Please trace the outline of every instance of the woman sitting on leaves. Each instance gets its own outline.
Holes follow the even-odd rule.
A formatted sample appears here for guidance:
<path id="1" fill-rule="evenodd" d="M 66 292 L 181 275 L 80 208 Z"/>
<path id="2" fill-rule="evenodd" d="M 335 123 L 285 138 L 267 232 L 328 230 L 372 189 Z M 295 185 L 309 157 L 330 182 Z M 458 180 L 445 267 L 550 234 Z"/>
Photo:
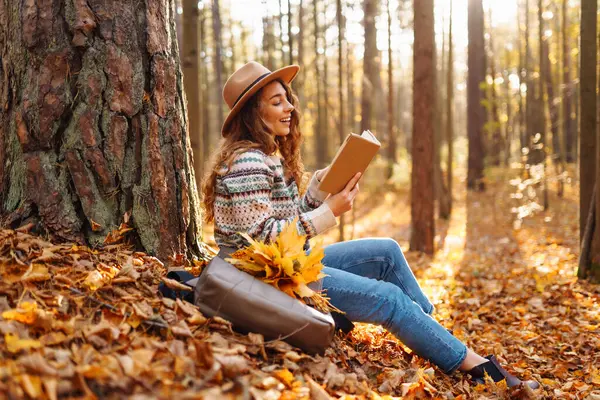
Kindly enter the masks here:
<path id="1" fill-rule="evenodd" d="M 202 188 L 207 221 L 214 221 L 216 242 L 221 247 L 244 247 L 244 241 L 236 232 L 245 232 L 255 239 L 268 240 L 276 238 L 283 226 L 296 218 L 298 231 L 311 238 L 336 225 L 336 218 L 350 209 L 359 190 L 360 173 L 353 177 L 341 192 L 331 195 L 319 190 L 318 185 L 328 168 L 315 172 L 303 197 L 298 190 L 304 170 L 299 149 L 302 141 L 296 99 L 289 85 L 299 71 L 299 66 L 292 65 L 272 72 L 259 63 L 250 62 L 233 73 L 224 86 L 223 98 L 231 110 L 222 127 L 222 140 Z M 398 244 L 393 239 L 361 239 L 328 245 L 325 249 L 323 287 L 332 305 L 343 311 L 350 320 L 382 325 L 418 355 L 431 361 L 447 374 L 459 370 L 468 373 L 477 382 L 482 383 L 486 373 L 495 381 L 505 380 L 509 388 L 522 382 L 502 368 L 494 356 L 482 357 L 468 348 L 431 317 L 433 306 L 421 290 Z M 536 381 L 526 381 L 534 389 L 540 387 Z"/>

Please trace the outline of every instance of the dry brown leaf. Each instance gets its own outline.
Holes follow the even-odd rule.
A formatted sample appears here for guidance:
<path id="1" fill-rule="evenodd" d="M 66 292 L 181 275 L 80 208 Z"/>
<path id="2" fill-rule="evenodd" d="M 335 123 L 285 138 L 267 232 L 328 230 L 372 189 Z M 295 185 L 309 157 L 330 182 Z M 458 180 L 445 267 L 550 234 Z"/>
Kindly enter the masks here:
<path id="1" fill-rule="evenodd" d="M 305 374 L 304 377 L 308 383 L 310 390 L 310 398 L 314 400 L 328 400 L 332 399 L 332 398 L 323 387 L 315 382 L 309 375 Z"/>
<path id="2" fill-rule="evenodd" d="M 169 278 L 163 277 L 162 282 L 168 287 L 175 290 L 182 291 L 192 291 L 193 289 L 191 287 Z"/>

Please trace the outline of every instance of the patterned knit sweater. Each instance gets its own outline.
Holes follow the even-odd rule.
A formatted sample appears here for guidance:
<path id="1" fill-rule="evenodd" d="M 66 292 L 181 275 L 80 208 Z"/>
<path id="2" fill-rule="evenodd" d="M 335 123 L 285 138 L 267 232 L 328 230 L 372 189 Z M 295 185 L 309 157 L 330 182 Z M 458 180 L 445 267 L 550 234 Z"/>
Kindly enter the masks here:
<path id="1" fill-rule="evenodd" d="M 225 246 L 239 248 L 244 246 L 244 240 L 236 233 L 245 232 L 255 239 L 266 241 L 274 240 L 286 224 L 298 217 L 297 228 L 299 233 L 311 238 L 336 225 L 336 220 L 328 205 L 323 202 L 328 194 L 317 189 L 319 182 L 314 174 L 305 195 L 300 198 L 296 182 L 291 178 L 286 181 L 280 158 L 276 156 L 269 156 L 258 150 L 250 150 L 237 156 L 228 171 L 217 177 L 215 189 L 216 195 L 214 206 L 215 224 L 215 240 L 219 247 Z"/>

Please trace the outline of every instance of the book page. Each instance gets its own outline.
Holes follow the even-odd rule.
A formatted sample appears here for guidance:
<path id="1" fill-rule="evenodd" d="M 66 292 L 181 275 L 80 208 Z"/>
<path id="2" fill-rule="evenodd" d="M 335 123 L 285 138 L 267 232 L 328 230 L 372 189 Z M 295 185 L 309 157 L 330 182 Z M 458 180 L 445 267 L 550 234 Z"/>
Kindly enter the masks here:
<path id="1" fill-rule="evenodd" d="M 376 137 L 368 130 L 366 130 L 362 132 L 361 137 L 363 137 L 363 138 L 378 144 L 380 145 L 380 143 Z"/>

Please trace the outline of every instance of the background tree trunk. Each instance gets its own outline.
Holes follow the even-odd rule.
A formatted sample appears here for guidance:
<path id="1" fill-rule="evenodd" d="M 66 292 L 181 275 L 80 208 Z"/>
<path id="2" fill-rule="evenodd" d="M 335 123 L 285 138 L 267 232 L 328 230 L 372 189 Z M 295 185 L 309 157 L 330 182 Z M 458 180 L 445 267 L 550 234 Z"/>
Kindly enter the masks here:
<path id="1" fill-rule="evenodd" d="M 445 219 L 449 218 L 449 207 L 448 192 L 442 169 L 441 150 L 443 140 L 442 129 L 445 112 L 444 110 L 445 102 L 442 88 L 445 68 L 445 31 L 442 27 L 441 63 L 437 61 L 437 48 L 433 52 L 435 76 L 434 89 L 435 102 L 434 123 L 434 183 L 435 197 L 437 201 L 438 211 L 438 217 Z M 440 65 L 439 72 L 437 66 Z M 444 26 L 443 20 L 441 25 Z"/>
<path id="2" fill-rule="evenodd" d="M 533 106 L 535 99 L 535 86 L 533 82 L 531 68 L 532 64 L 531 59 L 530 32 L 529 34 L 530 22 L 529 14 L 530 0 L 525 0 L 525 9 L 523 10 L 525 21 L 525 81 L 526 87 L 525 110 L 525 127 L 524 138 L 525 146 L 529 151 L 529 155 L 531 152 L 531 138 L 533 135 L 532 131 L 534 130 L 532 122 Z"/>
<path id="3" fill-rule="evenodd" d="M 354 83 L 354 67 L 355 67 L 353 54 L 354 48 L 350 43 L 347 43 L 348 50 L 346 59 L 347 61 L 346 73 L 347 75 L 347 87 L 348 119 L 348 123 L 349 131 L 353 131 L 357 128 L 356 115 L 356 105 Z"/>
<path id="4" fill-rule="evenodd" d="M 328 158 L 328 138 L 326 130 L 324 128 L 325 124 L 324 119 L 326 118 L 323 106 L 327 101 L 323 99 L 322 86 L 323 88 L 320 64 L 321 56 L 319 52 L 321 30 L 319 24 L 319 0 L 313 0 L 313 15 L 314 31 L 315 63 L 314 61 L 316 88 L 316 113 L 317 115 L 315 127 L 316 126 L 314 137 L 316 154 L 316 168 L 324 168 L 330 160 Z"/>
<path id="5" fill-rule="evenodd" d="M 562 0 L 562 10 L 561 14 L 562 20 L 562 37 L 563 87 L 563 101 L 562 99 L 564 122 L 564 140 L 565 146 L 564 150 L 566 162 L 571 163 L 575 161 L 574 151 L 575 153 L 573 135 L 574 135 L 572 113 L 572 107 L 573 85 L 571 78 L 571 70 L 569 38 L 568 28 L 569 29 L 567 11 L 567 4 L 568 0 Z"/>
<path id="6" fill-rule="evenodd" d="M 414 2 L 414 43 L 413 66 L 413 121 L 411 192 L 411 226 L 410 249 L 433 255 L 434 247 L 434 189 L 433 185 L 434 143 L 433 107 L 435 100 L 434 92 L 435 72 L 435 66 L 433 56 L 435 50 L 434 39 L 434 25 L 433 0 L 420 0 Z"/>
<path id="7" fill-rule="evenodd" d="M 300 0 L 298 7 L 298 25 L 299 29 L 297 37 L 297 43 L 298 51 L 297 55 L 298 65 L 304 66 L 304 11 L 303 0 Z M 304 74 L 301 73 L 294 81 L 294 88 L 298 95 L 300 104 L 302 107 L 306 107 L 305 101 L 304 84 Z"/>
<path id="8" fill-rule="evenodd" d="M 369 129 L 374 130 L 373 123 L 373 102 L 381 88 L 381 80 L 379 74 L 378 62 L 379 56 L 376 41 L 377 32 L 375 19 L 378 11 L 378 0 L 364 0 L 364 39 L 365 37 L 363 64 L 363 72 L 361 110 L 362 117 L 360 127 L 361 132 Z"/>
<path id="9" fill-rule="evenodd" d="M 278 21 L 279 30 L 278 34 L 279 40 L 279 45 L 281 53 L 281 60 L 282 64 L 286 59 L 285 46 L 284 34 L 283 23 L 283 7 L 282 0 L 278 0 L 278 8 L 279 12 Z"/>
<path id="10" fill-rule="evenodd" d="M 138 247 L 165 260 L 175 254 L 200 257 L 201 223 L 185 106 L 185 99 L 175 31 L 174 1 L 143 0 L 138 2 L 67 2 L 63 8 L 52 2 L 11 2 L 10 8 L 0 13 L 0 37 L 5 44 L 2 63 L 6 66 L 0 86 L 0 100 L 4 111 L 0 115 L 0 165 L 0 226 L 13 227 L 23 222 L 33 222 L 40 231 L 45 231 L 53 238 L 97 245 L 129 215 L 133 231 L 129 233 Z"/>
<path id="11" fill-rule="evenodd" d="M 343 81 L 344 73 L 343 65 L 344 53 L 344 18 L 341 0 L 336 0 L 336 16 L 338 28 L 338 89 L 339 111 L 338 132 L 338 137 L 339 145 L 342 144 L 347 134 L 346 129 L 346 125 L 344 95 Z M 345 241 L 345 214 L 340 215 L 339 232 L 339 241 Z"/>
<path id="12" fill-rule="evenodd" d="M 468 11 L 468 66 L 467 89 L 467 127 L 469 143 L 467 185 L 468 189 L 479 191 L 484 190 L 483 173 L 484 152 L 482 139 L 485 116 L 485 109 L 481 103 L 482 93 L 480 86 L 485 80 L 485 59 L 484 36 L 484 18 L 482 0 L 469 0 Z"/>
<path id="13" fill-rule="evenodd" d="M 201 12 L 200 23 L 201 49 L 203 49 L 200 69 L 202 78 L 202 84 L 201 88 L 202 96 L 201 118 L 203 137 L 203 159 L 208 160 L 210 156 L 210 151 L 212 147 L 212 138 L 215 133 L 218 134 L 219 130 L 213 131 L 211 121 L 210 93 L 209 89 L 210 85 L 207 61 L 207 56 L 206 52 L 208 39 L 207 27 L 208 21 L 208 7 L 204 7 Z"/>
<path id="14" fill-rule="evenodd" d="M 289 65 L 294 64 L 293 46 L 292 17 L 292 9 L 291 0 L 288 0 L 287 3 L 288 13 L 287 18 L 288 16 L 288 23 L 287 27 L 288 27 L 287 33 L 288 35 L 289 57 Z"/>
<path id="15" fill-rule="evenodd" d="M 582 238 L 585 227 L 585 220 L 590 208 L 595 206 L 595 227 L 592 236 L 589 260 L 590 264 L 587 270 L 587 276 L 595 280 L 600 280 L 600 231 L 599 227 L 600 217 L 599 208 L 600 196 L 596 196 L 595 205 L 591 204 L 592 192 L 595 183 L 599 182 L 600 172 L 600 158 L 598 142 L 597 115 L 597 96 L 596 92 L 597 66 L 597 12 L 598 6 L 596 0 L 582 0 L 581 6 L 580 55 L 580 102 L 581 106 L 580 125 L 580 175 L 581 179 L 580 188 L 580 234 Z"/>
<path id="16" fill-rule="evenodd" d="M 201 65 L 199 44 L 200 36 L 199 11 L 197 0 L 183 0 L 183 41 L 184 45 L 182 61 L 183 67 L 185 91 L 188 105 L 189 125 L 189 135 L 195 160 L 194 167 L 197 187 L 200 187 L 200 181 L 203 175 L 202 168 L 204 162 L 203 145 L 202 147 L 203 136 L 201 120 L 201 78 L 200 65 Z"/>
<path id="17" fill-rule="evenodd" d="M 507 69 L 503 76 L 504 82 L 504 90 L 505 98 L 504 98 L 506 109 L 506 114 L 504 153 L 503 163 L 504 167 L 509 167 L 512 154 L 512 146 L 515 128 L 519 121 L 518 117 L 513 120 L 513 95 L 511 87 L 510 78 L 512 67 L 512 63 L 511 48 L 505 47 L 505 60 L 507 67 Z"/>
<path id="18" fill-rule="evenodd" d="M 219 0 L 213 0 L 212 6 L 213 28 L 214 47 L 215 51 L 214 53 L 215 79 L 215 97 L 217 108 L 217 115 L 216 120 L 219 131 L 220 132 L 224 119 L 223 102 L 221 94 L 223 86 L 223 68 L 221 22 Z"/>
<path id="19" fill-rule="evenodd" d="M 543 100 L 547 107 L 550 119 L 550 131 L 552 135 L 552 160 L 556 171 L 559 178 L 557 182 L 558 188 L 558 195 L 562 198 L 563 190 L 562 179 L 560 179 L 560 174 L 563 169 L 563 163 L 559 129 L 559 113 L 558 104 L 555 100 L 554 93 L 554 86 L 549 44 L 550 38 L 544 37 L 541 44 L 542 58 L 542 65 L 546 98 Z"/>
<path id="20" fill-rule="evenodd" d="M 489 15 L 490 25 L 488 35 L 489 33 L 489 55 L 488 59 L 490 64 L 490 72 L 492 83 L 491 81 L 490 94 L 491 118 L 489 126 L 491 131 L 492 149 L 490 156 L 490 161 L 492 165 L 499 166 L 503 149 L 503 139 L 501 133 L 501 124 L 499 110 L 499 102 L 498 89 L 496 83 L 496 58 L 497 56 L 494 45 L 494 33 L 491 26 L 492 20 L 491 9 Z"/>
<path id="21" fill-rule="evenodd" d="M 392 178 L 394 165 L 396 164 L 397 143 L 397 139 L 394 121 L 394 112 L 395 108 L 394 99 L 393 61 L 392 42 L 392 13 L 390 2 L 389 0 L 387 2 L 387 28 L 388 50 L 388 93 L 387 116 L 387 120 L 388 130 L 387 134 L 388 138 L 387 143 L 387 168 L 386 179 Z"/>
<path id="22" fill-rule="evenodd" d="M 538 34 L 539 44 L 538 48 L 539 54 L 539 66 L 538 89 L 539 95 L 536 102 L 538 109 L 537 118 L 539 127 L 537 131 L 540 135 L 539 145 L 540 143 L 542 149 L 539 149 L 539 162 L 543 163 L 542 189 L 543 193 L 543 206 L 544 210 L 548 210 L 549 204 L 547 178 L 547 129 L 544 94 L 545 74 L 546 72 L 544 66 L 544 35 L 543 12 L 543 0 L 538 0 Z"/>
<path id="23" fill-rule="evenodd" d="M 527 63 L 525 54 L 527 45 L 527 39 L 523 40 L 523 36 L 526 36 L 521 26 L 525 25 L 521 23 L 521 15 L 526 14 L 523 9 L 523 5 L 519 3 L 520 12 L 517 16 L 518 32 L 518 37 L 517 41 L 519 50 L 519 80 L 520 78 L 519 96 L 519 154 L 522 154 L 522 150 L 527 146 L 527 128 L 526 124 L 527 122 L 525 96 L 522 90 L 524 84 L 526 88 L 527 77 L 526 72 Z"/>
<path id="24" fill-rule="evenodd" d="M 453 64 L 454 60 L 453 51 L 452 21 L 453 17 L 453 1 L 450 0 L 449 26 L 448 41 L 448 50 L 446 88 L 446 110 L 447 114 L 446 119 L 446 141 L 448 148 L 447 165 L 446 169 L 447 173 L 448 203 L 448 214 L 450 214 L 452 210 L 452 205 L 453 168 L 453 164 L 454 150 L 453 146 L 454 136 L 454 76 Z"/>

